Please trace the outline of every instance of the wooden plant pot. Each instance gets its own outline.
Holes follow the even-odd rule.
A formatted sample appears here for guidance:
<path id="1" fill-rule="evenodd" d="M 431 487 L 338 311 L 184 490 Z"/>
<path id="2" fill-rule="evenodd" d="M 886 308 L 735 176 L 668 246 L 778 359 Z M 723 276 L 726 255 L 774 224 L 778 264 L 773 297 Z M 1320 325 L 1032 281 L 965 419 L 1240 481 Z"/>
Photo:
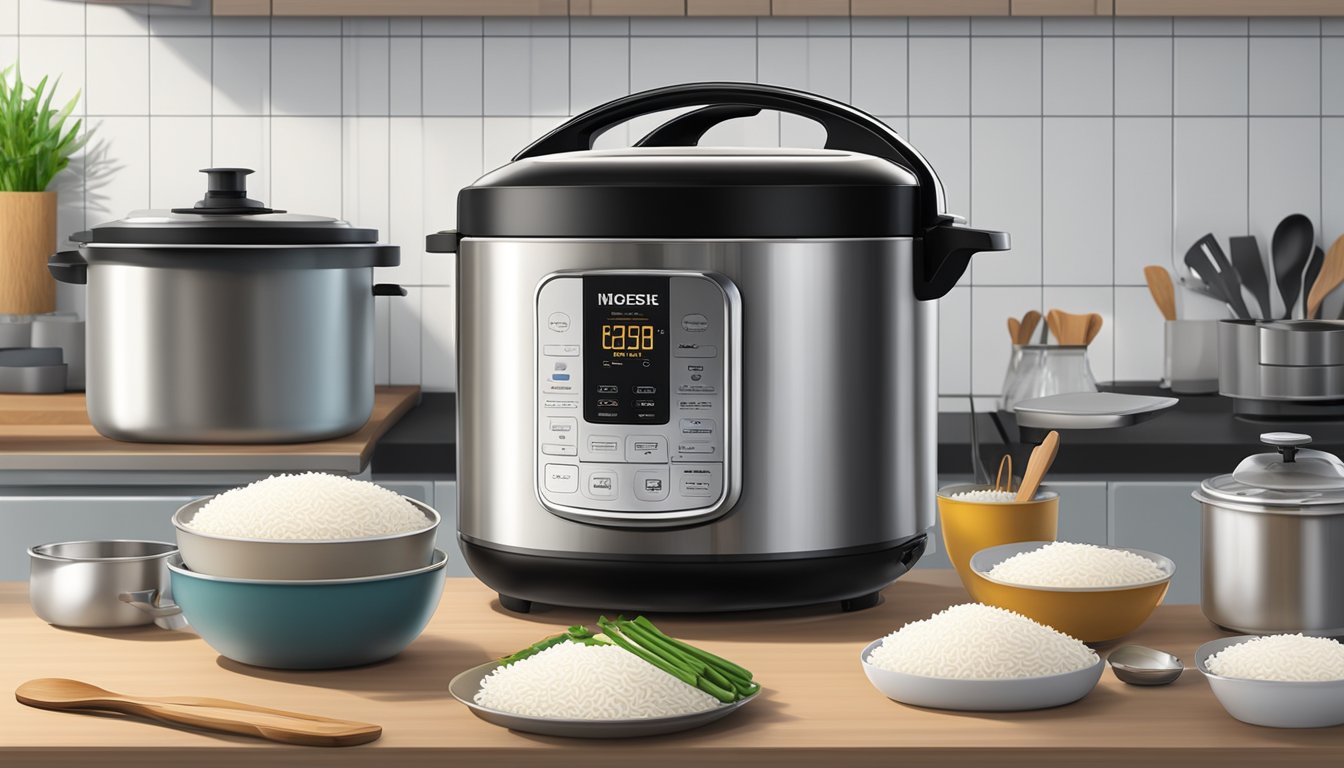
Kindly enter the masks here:
<path id="1" fill-rule="evenodd" d="M 56 250 L 57 193 L 53 192 L 0 192 L 0 314 L 32 315 L 55 311 L 55 282 L 47 270 L 48 257 Z"/>

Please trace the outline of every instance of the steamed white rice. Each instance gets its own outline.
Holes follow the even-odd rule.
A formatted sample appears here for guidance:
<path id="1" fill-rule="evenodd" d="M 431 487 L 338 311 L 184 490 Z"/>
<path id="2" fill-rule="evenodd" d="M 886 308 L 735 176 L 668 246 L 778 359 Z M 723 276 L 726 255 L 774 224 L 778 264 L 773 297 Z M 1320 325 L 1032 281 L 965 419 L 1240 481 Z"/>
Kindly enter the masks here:
<path id="1" fill-rule="evenodd" d="M 282 474 L 222 493 L 201 507 L 185 527 L 201 534 L 233 538 L 282 540 L 332 540 L 377 537 L 422 530 L 429 526 L 430 520 L 421 510 L 396 493 L 369 482 L 328 474 L 311 472 L 297 475 Z"/>
<path id="2" fill-rule="evenodd" d="M 924 677 L 950 679 L 1022 679 L 1061 674 L 1088 668 L 1098 663 L 1097 654 L 1078 640 L 1011 611 L 978 603 L 968 603 L 951 607 L 924 620 L 912 622 L 886 637 L 869 655 L 867 661 L 880 669 Z"/>
<path id="3" fill-rule="evenodd" d="M 1274 681 L 1331 681 L 1344 680 L 1344 645 L 1333 639 L 1283 634 L 1255 638 L 1226 648 L 1207 659 L 1206 666 L 1211 673 L 1224 677 Z"/>
<path id="4" fill-rule="evenodd" d="M 539 717 L 590 720 L 650 718 L 683 715 L 710 710 L 720 705 L 718 700 L 617 646 L 591 646 L 565 641 L 529 657 L 493 671 L 483 679 L 474 700 L 478 705 L 515 714 Z"/>
<path id="5" fill-rule="evenodd" d="M 949 498 L 956 499 L 962 501 L 999 503 L 1012 502 L 1016 500 L 1017 492 L 988 489 L 979 489 L 977 490 L 965 491 L 953 494 Z"/>
<path id="6" fill-rule="evenodd" d="M 1159 581 L 1167 576 L 1166 572 L 1152 560 L 1128 551 L 1072 542 L 1052 542 L 1037 549 L 1015 555 L 995 565 L 986 575 L 996 580 L 1013 584 L 1027 586 L 1077 588 L 1098 588 L 1127 586 Z"/>

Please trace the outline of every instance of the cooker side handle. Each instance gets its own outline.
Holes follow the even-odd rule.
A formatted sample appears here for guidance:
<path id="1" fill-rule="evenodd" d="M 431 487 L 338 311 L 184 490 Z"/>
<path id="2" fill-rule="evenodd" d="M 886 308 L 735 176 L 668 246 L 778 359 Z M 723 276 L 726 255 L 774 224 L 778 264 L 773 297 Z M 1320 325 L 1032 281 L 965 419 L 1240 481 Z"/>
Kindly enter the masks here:
<path id="1" fill-rule="evenodd" d="M 964 273 L 972 256 L 978 252 L 1007 250 L 1011 247 L 1009 233 L 971 228 L 948 221 L 926 229 L 922 242 L 916 241 L 914 293 L 919 300 L 927 301 L 941 298 L 951 290 Z"/>
<path id="2" fill-rule="evenodd" d="M 87 274 L 88 264 L 84 257 L 77 250 L 57 252 L 48 258 L 48 271 L 56 281 L 72 284 L 87 284 Z"/>

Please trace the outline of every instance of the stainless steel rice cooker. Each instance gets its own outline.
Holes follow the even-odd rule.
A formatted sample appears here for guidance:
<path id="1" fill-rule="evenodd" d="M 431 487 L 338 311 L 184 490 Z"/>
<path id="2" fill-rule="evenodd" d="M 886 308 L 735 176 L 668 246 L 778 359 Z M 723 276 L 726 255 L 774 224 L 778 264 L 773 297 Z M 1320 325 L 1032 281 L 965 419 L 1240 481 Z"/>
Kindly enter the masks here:
<path id="1" fill-rule="evenodd" d="M 428 250 L 459 253 L 459 535 L 467 563 L 510 610 L 527 610 L 532 602 L 639 610 L 722 611 L 841 601 L 850 609 L 876 604 L 876 593 L 910 568 L 923 551 L 935 510 L 937 305 L 978 251 L 1007 249 L 1007 234 L 966 228 L 945 212 L 941 182 L 925 159 L 882 121 L 841 103 L 805 92 L 755 84 L 711 83 L 666 87 L 615 100 L 572 119 L 459 193 L 458 230 L 429 236 Z M 695 146 L 709 126 L 765 109 L 809 117 L 827 130 L 826 149 L 744 149 Z M 646 113 L 703 106 L 666 123 L 629 149 L 594 151 L 596 136 Z"/>
<path id="2" fill-rule="evenodd" d="M 356 431 L 370 418 L 374 397 L 374 295 L 405 295 L 399 286 L 373 284 L 373 267 L 399 264 L 399 248 L 377 243 L 377 230 L 355 228 L 343 220 L 277 211 L 247 197 L 245 182 L 249 169 L 207 168 L 208 192 L 194 207 L 142 212 L 71 235 L 79 250 L 58 252 L 49 259 L 49 270 L 58 281 L 88 285 L 86 379 L 88 413 L 93 426 L 104 436 L 126 441 L 204 443 L 278 443 L 322 440 Z"/>
<path id="3" fill-rule="evenodd" d="M 1234 472 L 1205 480 L 1193 495 L 1202 507 L 1202 609 L 1212 622 L 1233 631 L 1258 634 L 1297 633 L 1332 636 L 1344 635 L 1344 518 L 1344 463 L 1331 453 L 1305 448 L 1312 441 L 1308 435 L 1286 432 L 1261 434 L 1261 440 L 1277 450 L 1244 458 Z"/>

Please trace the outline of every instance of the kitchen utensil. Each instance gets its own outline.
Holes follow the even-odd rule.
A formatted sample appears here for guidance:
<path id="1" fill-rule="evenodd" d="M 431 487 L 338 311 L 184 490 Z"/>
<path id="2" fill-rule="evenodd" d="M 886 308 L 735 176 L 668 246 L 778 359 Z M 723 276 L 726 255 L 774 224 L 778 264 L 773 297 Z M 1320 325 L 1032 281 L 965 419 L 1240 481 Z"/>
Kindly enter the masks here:
<path id="1" fill-rule="evenodd" d="M 1011 492 L 1014 484 L 1012 460 L 1011 454 L 1005 454 L 1001 459 L 995 479 L 994 490 L 1004 492 Z"/>
<path id="2" fill-rule="evenodd" d="M 1088 360 L 1085 346 L 1034 345 L 1020 347 L 1015 350 L 1005 382 L 999 409 L 1010 412 L 1021 402 L 1051 395 L 1070 392 L 1096 392 L 1097 385 Z"/>
<path id="3" fill-rule="evenodd" d="M 87 398 L 90 421 L 100 433 L 113 439 L 146 442 L 225 443 L 276 443 L 321 440 L 356 431 L 369 419 L 374 399 L 374 296 L 404 293 L 398 286 L 373 285 L 374 267 L 398 265 L 399 248 L 376 243 L 377 230 L 355 228 L 341 220 L 276 211 L 246 197 L 246 169 L 206 168 L 209 190 L 196 207 L 140 212 L 71 236 L 79 249 L 53 254 L 48 267 L 59 281 L 87 284 Z"/>
<path id="4" fill-rule="evenodd" d="M 1169 272 L 1165 268 L 1155 265 L 1145 266 L 1143 271 L 1148 288 L 1164 319 L 1173 322 L 1176 318 L 1176 305 L 1174 289 Z"/>
<path id="5" fill-rule="evenodd" d="M 54 625 L 79 628 L 106 628 L 139 626 L 154 622 L 153 617 L 119 600 L 121 594 L 147 590 L 166 591 L 169 583 L 166 559 L 177 551 L 174 545 L 168 542 L 128 540 L 59 542 L 33 546 L 28 551 L 30 562 L 29 599 L 34 612 L 42 620 Z"/>
<path id="6" fill-rule="evenodd" d="M 1123 645 L 1112 650 L 1107 656 L 1107 660 L 1117 678 L 1126 684 L 1141 686 L 1158 686 L 1170 684 L 1179 678 L 1185 669 L 1181 659 L 1169 653 L 1139 645 Z"/>
<path id="7" fill-rule="evenodd" d="M 1304 269 L 1303 275 L 1302 298 L 1305 319 L 1314 319 L 1314 313 L 1309 312 L 1308 305 L 1309 296 L 1315 284 L 1322 266 L 1324 254 L 1320 246 L 1313 247 L 1312 253 Z"/>
<path id="8" fill-rule="evenodd" d="M 1239 236 L 1229 238 L 1231 262 L 1242 283 L 1250 292 L 1261 309 L 1258 317 L 1267 319 L 1272 316 L 1272 309 L 1268 277 L 1265 268 L 1264 261 L 1255 236 Z"/>
<path id="9" fill-rule="evenodd" d="M 284 669 L 327 669 L 364 665 L 396 656 L 418 637 L 434 613 L 442 591 L 447 555 L 437 549 L 431 565 L 404 572 L 357 578 L 321 580 L 280 580 L 232 579 L 197 573 L 184 567 L 179 553 L 168 558 L 172 599 L 153 606 L 138 601 L 132 604 L 150 614 L 182 613 L 208 645 L 228 659 L 255 666 Z"/>
<path id="10" fill-rule="evenodd" d="M 1033 448 L 1015 501 L 1026 502 L 1034 499 L 1044 477 L 1053 463 L 1057 453 L 1059 444 L 1059 433 L 1051 430 L 1047 435 L 1043 442 Z"/>
<path id="11" fill-rule="evenodd" d="M 997 679 L 954 679 L 925 677 L 881 669 L 868 662 L 869 656 L 884 640 L 878 639 L 865 646 L 860 655 L 861 666 L 874 687 L 889 698 L 908 705 L 938 709 L 968 711 L 1024 711 L 1061 706 L 1082 699 L 1096 687 L 1105 664 L 1099 657 L 1095 664 L 1082 670 L 1042 677 Z"/>
<path id="12" fill-rule="evenodd" d="M 1075 588 L 1027 586 L 1000 581 L 989 576 L 991 568 L 1012 556 L 1041 548 L 1051 541 L 1039 540 L 1004 544 L 977 551 L 969 560 L 970 577 L 963 580 L 973 600 L 1014 611 L 1085 642 L 1091 643 L 1113 640 L 1128 634 L 1143 624 L 1162 601 L 1175 570 L 1175 563 L 1162 555 L 1135 549 L 1125 549 L 1153 561 L 1165 573 L 1161 579 L 1136 585 L 1119 587 Z"/>
<path id="13" fill-rule="evenodd" d="M 1072 314 L 1056 309 L 1051 309 L 1047 315 L 1047 323 L 1053 336 L 1059 345 L 1074 346 L 1085 346 L 1087 335 L 1091 321 L 1091 314 Z"/>
<path id="14" fill-rule="evenodd" d="M 66 365 L 66 378 L 64 389 L 72 391 L 83 390 L 85 385 L 85 325 L 76 313 L 52 313 L 33 317 L 31 328 L 32 347 L 57 348 L 61 350 L 61 361 Z"/>
<path id="15" fill-rule="evenodd" d="M 876 604 L 876 595 L 918 559 L 933 519 L 936 482 L 936 299 L 952 288 L 975 252 L 1008 249 L 1007 234 L 965 228 L 946 212 L 941 182 L 926 160 L 883 121 L 832 99 L 784 88 L 746 83 L 702 83 L 665 87 L 617 99 L 571 119 L 459 193 L 457 231 L 428 236 L 429 251 L 459 253 L 459 539 L 469 566 L 509 610 L 525 610 L 534 602 L 654 611 L 734 611 L 837 601 L 850 609 Z M 594 151 L 593 138 L 614 126 L 663 110 L 728 104 L 776 110 L 818 122 L 827 134 L 826 149 L 691 147 L 710 121 L 702 110 L 679 130 L 658 130 L 680 145 Z M 809 360 L 807 387 L 778 387 L 802 359 Z M 820 516 L 813 500 L 828 499 Z"/>
<path id="16" fill-rule="evenodd" d="M 1275 276 L 1285 307 L 1284 318 L 1292 318 L 1302 282 L 1302 274 L 1314 246 L 1315 234 L 1311 221 L 1303 214 L 1291 214 L 1283 219 L 1276 228 L 1271 241 L 1271 259 L 1273 263 Z"/>
<path id="17" fill-rule="evenodd" d="M 1344 560 L 1338 557 L 1338 543 L 1344 536 L 1344 465 L 1330 453 L 1305 448 L 1311 437 L 1291 432 L 1262 433 L 1260 440 L 1278 452 L 1248 456 L 1233 472 L 1204 480 L 1192 496 L 1201 504 L 1202 611 L 1214 623 L 1229 630 L 1258 634 L 1295 633 L 1335 636 L 1344 635 L 1344 591 L 1333 587 L 1344 582 Z"/>
<path id="18" fill-rule="evenodd" d="M 1016 318 L 1010 317 L 1008 320 L 1008 327 L 1011 339 L 1013 344 L 1020 344 L 1019 337 L 1021 329 L 1021 322 Z"/>
<path id="19" fill-rule="evenodd" d="M 941 488 L 936 497 L 943 544 L 949 560 L 965 584 L 970 579 L 969 563 L 972 555 L 981 550 L 1001 544 L 1023 541 L 1053 540 L 1057 532 L 1059 509 L 1058 493 L 1042 488 L 1029 502 L 987 502 L 954 497 L 960 493 L 994 488 L 983 484 L 957 484 Z"/>
<path id="20" fill-rule="evenodd" d="M 1018 336 L 1018 344 L 1026 345 L 1031 343 L 1032 337 L 1042 317 L 1040 312 L 1036 310 L 1030 310 L 1024 316 L 1021 321 L 1020 326 L 1021 330 Z"/>
<path id="21" fill-rule="evenodd" d="M 1217 393 L 1219 385 L 1219 360 L 1218 321 L 1208 320 L 1171 320 L 1164 323 L 1164 379 L 1175 394 L 1200 394 Z"/>
<path id="22" fill-rule="evenodd" d="M 1099 429 L 1129 426 L 1149 420 L 1179 401 L 1175 398 L 1135 395 L 1107 392 L 1061 394 L 1018 402 L 1014 409 L 1019 428 L 1046 429 Z"/>
<path id="23" fill-rule="evenodd" d="M 1185 254 L 1185 262 L 1190 269 L 1197 273 L 1219 298 L 1226 302 L 1236 317 L 1246 319 L 1251 317 L 1242 297 L 1240 280 L 1212 234 L 1205 234 Z"/>
<path id="24" fill-rule="evenodd" d="M 1207 659 L 1228 647 L 1251 640 L 1254 636 L 1235 636 L 1222 638 L 1204 643 L 1196 651 L 1195 666 L 1207 679 L 1216 698 L 1229 714 L 1238 720 L 1255 725 L 1279 728 L 1321 728 L 1344 724 L 1344 681 L 1268 681 L 1225 677 L 1213 674 L 1207 667 Z"/>
<path id="25" fill-rule="evenodd" d="M 1182 289 L 1196 294 L 1205 296 L 1225 303 L 1225 299 L 1208 285 L 1192 273 L 1190 277 L 1183 276 L 1178 278 L 1177 281 Z"/>
<path id="26" fill-rule="evenodd" d="M 416 570 L 432 562 L 440 516 L 434 509 L 414 499 L 402 497 L 425 515 L 425 527 L 416 531 L 370 538 L 325 540 L 274 540 L 233 538 L 203 534 L 190 528 L 191 519 L 214 497 L 207 497 L 187 503 L 175 513 L 172 520 L 184 564 L 195 573 L 231 578 L 270 580 L 310 580 L 355 578 Z"/>
<path id="27" fill-rule="evenodd" d="M 1344 236 L 1340 236 L 1331 246 L 1329 251 L 1324 257 L 1320 272 L 1315 281 L 1310 287 L 1307 299 L 1307 318 L 1314 318 L 1318 315 L 1321 305 L 1331 292 L 1344 282 Z"/>
<path id="28" fill-rule="evenodd" d="M 660 717 L 596 720 L 551 718 L 515 714 L 482 706 L 475 702 L 474 697 L 481 687 L 482 680 L 499 666 L 498 661 L 492 661 L 471 668 L 456 675 L 449 684 L 449 693 L 480 719 L 518 732 L 552 736 L 579 738 L 633 738 L 675 733 L 698 728 L 726 717 L 757 698 L 759 692 L 735 702 L 721 704 L 713 709 L 691 714 Z"/>
<path id="29" fill-rule="evenodd" d="M 62 361 L 62 350 L 58 348 L 18 348 L 14 349 L 0 349 L 0 392 L 11 393 L 52 393 L 65 391 L 67 378 L 67 367 Z"/>
<path id="30" fill-rule="evenodd" d="M 42 678 L 28 681 L 20 685 L 14 694 L 19 702 L 32 707 L 60 711 L 90 711 L 115 712 L 171 724 L 259 738 L 287 744 L 336 747 L 363 744 L 379 739 L 382 730 L 379 726 L 263 707 L 255 705 L 219 699 L 196 697 L 134 697 L 106 690 L 82 681 L 58 678 Z"/>
<path id="31" fill-rule="evenodd" d="M 1103 324 L 1103 317 L 1099 314 L 1093 313 L 1088 316 L 1088 324 L 1086 333 L 1083 344 L 1089 346 L 1100 332 Z"/>

